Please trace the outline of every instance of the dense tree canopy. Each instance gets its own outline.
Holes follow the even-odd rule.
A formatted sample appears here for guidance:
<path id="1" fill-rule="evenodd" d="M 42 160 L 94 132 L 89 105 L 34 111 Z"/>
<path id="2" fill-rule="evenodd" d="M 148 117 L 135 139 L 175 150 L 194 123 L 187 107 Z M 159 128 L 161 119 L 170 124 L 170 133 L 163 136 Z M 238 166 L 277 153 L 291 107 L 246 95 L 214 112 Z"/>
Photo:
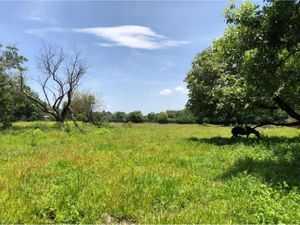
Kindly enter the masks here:
<path id="1" fill-rule="evenodd" d="M 299 1 L 269 1 L 260 7 L 247 1 L 237 10 L 233 4 L 225 11 L 225 17 L 228 25 L 223 37 L 213 43 L 211 47 L 202 52 L 194 59 L 193 66 L 186 79 L 190 92 L 188 106 L 200 117 L 213 117 L 225 121 L 236 121 L 240 122 L 251 121 L 257 122 L 278 120 L 282 119 L 282 110 L 299 123 L 300 119 L 298 111 L 300 107 L 300 22 L 300 8 Z"/>
<path id="2" fill-rule="evenodd" d="M 20 89 L 18 79 L 16 73 L 23 71 L 26 69 L 21 65 L 26 61 L 26 58 L 18 54 L 18 49 L 14 47 L 10 46 L 3 47 L 5 46 L 0 45 L 0 121 L 3 127 L 9 127 L 12 121 L 21 120 L 32 120 L 41 119 L 43 115 L 40 109 L 34 104 L 24 96 Z M 32 92 L 28 86 L 24 85 L 25 89 L 34 96 L 39 97 L 33 92 Z"/>

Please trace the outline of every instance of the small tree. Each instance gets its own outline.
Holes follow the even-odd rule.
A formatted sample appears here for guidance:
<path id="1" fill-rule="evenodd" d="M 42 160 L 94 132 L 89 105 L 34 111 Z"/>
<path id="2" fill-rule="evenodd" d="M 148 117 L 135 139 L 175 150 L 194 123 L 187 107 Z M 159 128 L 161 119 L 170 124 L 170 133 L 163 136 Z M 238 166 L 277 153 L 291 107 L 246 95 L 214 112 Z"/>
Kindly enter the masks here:
<path id="1" fill-rule="evenodd" d="M 160 124 L 164 124 L 168 123 L 168 114 L 164 112 L 160 112 L 162 113 L 159 113 L 158 117 L 158 121 Z"/>
<path id="2" fill-rule="evenodd" d="M 80 83 L 81 79 L 86 72 L 87 66 L 81 57 L 80 52 L 76 51 L 71 55 L 67 55 L 63 49 L 52 46 L 44 45 L 38 58 L 38 67 L 41 72 L 36 78 L 41 88 L 45 98 L 46 103 L 42 102 L 30 93 L 28 93 L 24 87 L 24 80 L 23 73 L 21 73 L 21 89 L 26 96 L 38 105 L 39 105 L 44 112 L 54 117 L 57 122 L 64 122 L 68 113 L 72 111 L 70 108 L 74 94 Z"/>
<path id="3" fill-rule="evenodd" d="M 97 100 L 96 96 L 90 93 L 86 92 L 76 92 L 73 97 L 71 103 L 70 108 L 75 115 L 78 120 L 78 116 L 79 117 L 85 121 L 90 123 L 95 124 L 94 120 L 93 119 L 93 113 L 98 105 L 99 106 L 100 106 L 100 102 L 98 101 Z"/>

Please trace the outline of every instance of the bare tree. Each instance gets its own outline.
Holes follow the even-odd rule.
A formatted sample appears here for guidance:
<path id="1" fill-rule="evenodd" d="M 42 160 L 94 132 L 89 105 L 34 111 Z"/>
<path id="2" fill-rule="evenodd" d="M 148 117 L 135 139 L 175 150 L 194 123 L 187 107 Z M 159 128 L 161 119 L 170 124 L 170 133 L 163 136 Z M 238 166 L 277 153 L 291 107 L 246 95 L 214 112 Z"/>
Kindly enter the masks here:
<path id="1" fill-rule="evenodd" d="M 38 67 L 41 73 L 34 78 L 39 84 L 45 97 L 45 103 L 36 98 L 25 90 L 24 85 L 24 78 L 21 73 L 21 89 L 26 96 L 40 106 L 44 112 L 54 117 L 57 122 L 65 122 L 67 114 L 71 112 L 70 106 L 72 101 L 73 96 L 80 83 L 81 79 L 87 70 L 87 67 L 81 56 L 79 51 L 74 50 L 73 54 L 69 55 L 61 48 L 43 44 L 43 47 L 40 53 L 37 61 L 38 63 Z"/>

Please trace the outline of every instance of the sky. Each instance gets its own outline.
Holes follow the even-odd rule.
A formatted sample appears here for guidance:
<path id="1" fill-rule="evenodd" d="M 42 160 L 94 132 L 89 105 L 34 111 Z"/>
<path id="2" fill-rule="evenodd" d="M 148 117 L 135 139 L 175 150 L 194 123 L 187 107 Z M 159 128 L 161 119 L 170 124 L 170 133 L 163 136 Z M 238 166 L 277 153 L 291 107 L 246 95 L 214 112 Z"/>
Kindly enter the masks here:
<path id="1" fill-rule="evenodd" d="M 0 43 L 17 45 L 21 54 L 28 58 L 26 65 L 28 69 L 26 76 L 29 85 L 41 95 L 41 91 L 35 81 L 30 78 L 38 73 L 36 60 L 43 43 L 62 46 L 65 50 L 70 51 L 75 48 L 80 50 L 89 67 L 88 71 L 81 83 L 80 90 L 88 91 L 97 95 L 103 103 L 102 109 L 114 112 L 119 111 L 129 112 L 139 110 L 144 113 L 183 109 L 188 99 L 188 92 L 184 79 L 191 67 L 195 55 L 210 46 L 213 40 L 222 36 L 226 27 L 222 14 L 225 8 L 229 5 L 229 1 L 218 1 L 211 1 L 0 1 Z"/>

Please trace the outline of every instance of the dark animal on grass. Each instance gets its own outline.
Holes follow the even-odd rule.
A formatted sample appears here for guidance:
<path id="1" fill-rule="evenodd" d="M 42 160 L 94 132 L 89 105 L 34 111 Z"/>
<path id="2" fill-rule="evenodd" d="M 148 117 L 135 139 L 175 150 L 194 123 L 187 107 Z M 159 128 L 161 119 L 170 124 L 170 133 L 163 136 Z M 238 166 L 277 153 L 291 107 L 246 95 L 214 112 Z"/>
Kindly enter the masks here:
<path id="1" fill-rule="evenodd" d="M 255 134 L 258 139 L 260 137 L 260 133 L 253 128 L 249 127 L 250 126 L 242 127 L 237 126 L 233 128 L 232 127 L 231 133 L 232 131 L 233 137 L 237 137 L 239 135 L 247 135 L 247 139 L 251 133 Z"/>

